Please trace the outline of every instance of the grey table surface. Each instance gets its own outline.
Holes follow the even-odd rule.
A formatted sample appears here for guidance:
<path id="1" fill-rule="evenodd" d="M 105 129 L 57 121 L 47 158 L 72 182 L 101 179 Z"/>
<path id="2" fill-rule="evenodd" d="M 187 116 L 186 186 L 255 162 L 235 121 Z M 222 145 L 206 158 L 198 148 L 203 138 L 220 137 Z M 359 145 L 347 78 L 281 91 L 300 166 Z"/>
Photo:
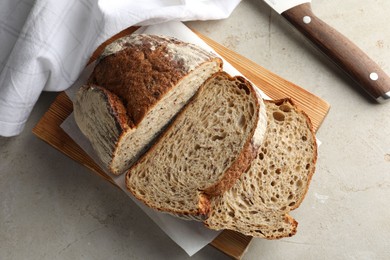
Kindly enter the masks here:
<path id="1" fill-rule="evenodd" d="M 324 99 L 332 106 L 317 135 L 322 142 L 316 171 L 306 198 L 300 207 L 291 213 L 299 222 L 298 234 L 291 238 L 273 241 L 254 238 L 243 259 L 390 259 L 390 103 L 378 105 L 371 102 L 356 88 L 354 83 L 311 45 L 282 18 L 261 1 L 243 0 L 230 17 L 224 20 L 188 22 L 187 24 L 218 42 L 252 60 L 271 71 Z M 40 140 L 32 134 L 31 130 L 51 104 L 57 93 L 43 93 L 33 111 L 22 134 L 11 138 L 0 137 L 0 259 L 188 259 L 187 254 L 173 242 L 122 192 Z M 312 6 L 314 13 L 353 41 L 380 65 L 384 71 L 390 74 L 390 27 L 389 22 L 390 1 L 314 0 Z M 190 259 L 227 259 L 229 257 L 208 245 Z"/>

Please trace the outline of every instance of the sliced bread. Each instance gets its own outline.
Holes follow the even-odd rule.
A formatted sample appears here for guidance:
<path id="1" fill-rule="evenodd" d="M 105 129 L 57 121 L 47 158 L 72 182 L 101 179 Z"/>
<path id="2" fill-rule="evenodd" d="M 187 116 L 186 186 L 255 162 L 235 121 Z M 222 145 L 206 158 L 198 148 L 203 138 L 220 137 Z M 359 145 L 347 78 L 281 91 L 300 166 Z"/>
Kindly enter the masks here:
<path id="1" fill-rule="evenodd" d="M 197 46 L 169 37 L 141 34 L 136 34 L 121 38 L 108 45 L 98 59 L 97 64 L 87 84 L 81 88 L 77 94 L 74 104 L 74 114 L 76 122 L 82 132 L 90 141 L 99 158 L 107 169 L 114 174 L 121 174 L 130 167 L 195 93 L 205 80 L 222 69 L 222 60 L 215 55 Z"/>
<path id="2" fill-rule="evenodd" d="M 265 101 L 268 118 L 268 125 L 263 143 L 256 158 L 252 163 L 250 167 L 239 179 L 230 190 L 219 196 L 212 198 L 210 215 L 205 221 L 206 226 L 212 229 L 231 229 L 250 236 L 272 239 L 291 236 L 296 233 L 297 223 L 288 213 L 300 205 L 308 189 L 311 178 L 314 172 L 317 155 L 317 146 L 311 123 L 307 115 L 296 107 L 289 98 L 276 101 Z"/>
<path id="3" fill-rule="evenodd" d="M 130 169 L 126 175 L 126 185 L 133 195 L 150 207 L 164 212 L 196 219 L 200 219 L 208 214 L 210 209 L 210 198 L 221 194 L 232 187 L 235 182 L 248 167 L 257 154 L 264 136 L 267 121 L 264 104 L 260 96 L 248 81 L 241 77 L 231 77 L 223 71 L 213 76 L 205 82 L 191 101 L 183 109 L 163 134 L 159 137 L 157 141 Z"/>

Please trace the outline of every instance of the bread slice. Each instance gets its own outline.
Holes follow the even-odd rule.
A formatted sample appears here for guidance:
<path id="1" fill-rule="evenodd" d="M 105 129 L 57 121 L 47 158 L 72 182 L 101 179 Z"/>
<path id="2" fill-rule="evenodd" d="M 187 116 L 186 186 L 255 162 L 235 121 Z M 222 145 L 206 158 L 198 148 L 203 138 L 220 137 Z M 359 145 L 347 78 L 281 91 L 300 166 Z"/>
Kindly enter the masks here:
<path id="1" fill-rule="evenodd" d="M 308 189 L 310 181 L 314 172 L 317 155 L 317 145 L 310 120 L 306 114 L 295 106 L 289 98 L 275 101 L 265 101 L 268 118 L 268 125 L 264 140 L 256 159 L 252 163 L 250 167 L 240 178 L 230 190 L 223 194 L 211 200 L 211 212 L 205 223 L 210 229 L 231 229 L 250 236 L 272 239 L 291 236 L 296 233 L 297 223 L 288 213 L 300 205 Z"/>
<path id="2" fill-rule="evenodd" d="M 231 77 L 223 71 L 208 79 L 191 101 L 179 114 L 158 140 L 139 161 L 131 167 L 126 176 L 126 185 L 133 195 L 151 208 L 176 215 L 199 219 L 207 215 L 210 209 L 210 198 L 218 195 L 229 189 L 247 168 L 258 153 L 258 149 L 263 139 L 267 122 L 264 104 L 261 98 L 248 81 L 241 77 Z"/>
<path id="3" fill-rule="evenodd" d="M 211 53 L 197 46 L 182 42 L 174 38 L 153 35 L 139 34 L 121 38 L 107 46 L 100 57 L 87 85 L 83 86 L 77 94 L 74 104 L 74 114 L 76 122 L 84 135 L 88 138 L 101 161 L 114 174 L 119 175 L 129 168 L 139 157 L 162 130 L 195 93 L 205 80 L 222 69 L 222 60 Z"/>

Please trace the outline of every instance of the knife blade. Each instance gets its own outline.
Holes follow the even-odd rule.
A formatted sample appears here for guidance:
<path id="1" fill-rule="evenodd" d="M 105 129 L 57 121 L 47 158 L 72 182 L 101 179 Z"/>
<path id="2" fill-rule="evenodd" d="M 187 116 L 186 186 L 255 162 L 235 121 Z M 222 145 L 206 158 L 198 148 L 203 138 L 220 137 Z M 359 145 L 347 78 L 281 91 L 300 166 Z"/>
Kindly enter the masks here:
<path id="1" fill-rule="evenodd" d="M 264 0 L 268 5 L 281 15 L 308 39 L 326 55 L 333 61 L 362 88 L 373 98 L 380 103 L 390 100 L 390 78 L 370 57 L 355 44 L 335 29 L 314 15 L 312 10 L 310 0 Z"/>

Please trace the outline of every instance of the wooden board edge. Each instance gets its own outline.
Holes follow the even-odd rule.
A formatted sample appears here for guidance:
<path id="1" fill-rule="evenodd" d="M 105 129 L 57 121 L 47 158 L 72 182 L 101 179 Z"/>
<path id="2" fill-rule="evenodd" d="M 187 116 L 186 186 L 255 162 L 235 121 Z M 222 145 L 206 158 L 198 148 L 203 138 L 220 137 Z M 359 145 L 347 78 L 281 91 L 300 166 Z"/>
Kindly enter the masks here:
<path id="1" fill-rule="evenodd" d="M 224 253 L 230 257 L 238 260 L 242 258 L 247 250 L 249 245 L 253 239 L 253 237 L 247 236 L 238 232 L 230 230 L 223 230 L 219 236 L 212 241 L 210 245 Z"/>

